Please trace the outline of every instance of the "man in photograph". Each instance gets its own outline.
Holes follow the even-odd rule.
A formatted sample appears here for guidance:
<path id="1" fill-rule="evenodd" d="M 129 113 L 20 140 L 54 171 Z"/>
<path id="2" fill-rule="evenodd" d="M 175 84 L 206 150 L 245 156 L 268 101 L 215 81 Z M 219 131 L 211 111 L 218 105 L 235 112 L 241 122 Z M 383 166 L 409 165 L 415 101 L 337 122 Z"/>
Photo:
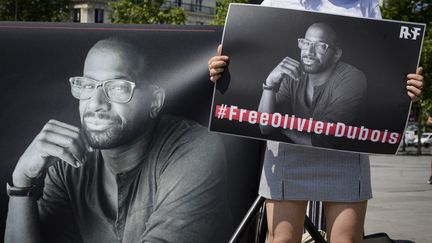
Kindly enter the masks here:
<path id="1" fill-rule="evenodd" d="M 362 120 L 367 90 L 366 76 L 360 70 L 349 64 L 340 61 L 342 50 L 338 47 L 337 35 L 333 28 L 325 23 L 315 23 L 308 28 L 304 38 L 298 38 L 298 46 L 300 50 L 300 62 L 290 57 L 285 57 L 274 69 L 263 84 L 263 91 L 258 110 L 261 112 L 272 113 L 278 112 L 282 114 L 295 115 L 295 117 L 333 123 L 341 122 L 348 125 L 355 125 Z M 293 142 L 297 144 L 330 147 L 335 147 L 337 140 L 328 136 L 286 129 L 280 131 Z M 269 134 L 274 128 L 270 126 L 264 126 L 260 125 L 262 134 Z"/>
<path id="2" fill-rule="evenodd" d="M 19 159 L 12 176 L 12 182 L 7 185 L 9 204 L 5 239 L 6 243 L 43 242 L 118 242 L 127 243 L 150 242 L 202 243 L 213 242 L 225 242 L 232 231 L 226 196 L 226 165 L 225 152 L 220 138 L 216 135 L 208 133 L 206 128 L 194 122 L 167 115 L 159 115 L 165 100 L 165 91 L 156 84 L 150 65 L 151 59 L 131 42 L 116 38 L 110 38 L 97 42 L 88 52 L 84 65 L 83 76 L 71 77 L 70 82 L 72 95 L 79 100 L 81 128 L 55 120 L 49 120 Z M 38 193 L 41 180 L 43 183 L 42 194 Z"/>

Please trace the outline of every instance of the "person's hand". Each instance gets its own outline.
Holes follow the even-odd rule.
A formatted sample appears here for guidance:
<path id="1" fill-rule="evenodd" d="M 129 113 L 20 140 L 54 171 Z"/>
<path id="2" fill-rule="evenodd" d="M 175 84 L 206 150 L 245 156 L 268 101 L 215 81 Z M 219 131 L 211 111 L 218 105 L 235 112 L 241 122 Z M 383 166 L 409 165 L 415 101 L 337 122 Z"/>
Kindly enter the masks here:
<path id="1" fill-rule="evenodd" d="M 423 69 L 422 67 L 418 67 L 415 74 L 412 73 L 407 75 L 408 80 L 407 81 L 407 91 L 408 95 L 413 102 L 414 102 L 418 101 L 421 95 L 423 86 L 423 79 L 422 72 L 423 74 Z"/>
<path id="2" fill-rule="evenodd" d="M 219 45 L 217 49 L 217 54 L 219 55 L 213 57 L 209 59 L 208 64 L 210 79 L 212 82 L 216 83 L 219 78 L 221 77 L 222 73 L 225 69 L 225 68 L 228 64 L 229 57 L 227 56 L 222 56 L 221 53 L 222 49 L 222 45 Z"/>
<path id="3" fill-rule="evenodd" d="M 56 160 L 58 158 L 64 161 L 74 167 L 78 167 L 82 165 L 87 158 L 87 147 L 84 139 L 80 133 L 79 128 L 71 125 L 54 120 L 50 120 L 43 128 L 40 133 L 36 136 L 19 160 L 13 174 L 13 184 L 17 187 L 27 187 L 32 185 L 34 179 L 38 177 L 43 173 L 44 169 L 52 165 Z"/>
<path id="4" fill-rule="evenodd" d="M 268 88 L 269 87 L 273 88 L 273 90 L 278 90 L 283 79 L 287 76 L 288 76 L 293 79 L 293 80 L 298 81 L 300 77 L 302 71 L 301 70 L 300 63 L 296 60 L 289 57 L 285 57 L 273 70 L 266 79 L 265 84 Z"/>

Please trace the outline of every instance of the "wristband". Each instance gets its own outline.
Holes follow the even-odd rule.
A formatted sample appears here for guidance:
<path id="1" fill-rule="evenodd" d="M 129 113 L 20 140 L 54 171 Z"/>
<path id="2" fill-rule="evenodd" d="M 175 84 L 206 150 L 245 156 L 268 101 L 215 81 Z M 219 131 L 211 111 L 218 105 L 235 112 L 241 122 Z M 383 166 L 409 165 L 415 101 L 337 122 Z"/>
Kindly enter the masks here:
<path id="1" fill-rule="evenodd" d="M 268 86 L 264 81 L 262 88 L 264 89 L 262 90 L 267 90 L 272 91 L 276 93 L 279 91 L 280 86 L 276 87 L 272 86 Z"/>
<path id="2" fill-rule="evenodd" d="M 11 197 L 31 197 L 35 195 L 37 190 L 35 189 L 37 188 L 36 185 L 34 185 L 27 187 L 15 187 L 8 184 L 10 183 L 7 183 L 6 186 L 6 191 L 8 196 Z"/>

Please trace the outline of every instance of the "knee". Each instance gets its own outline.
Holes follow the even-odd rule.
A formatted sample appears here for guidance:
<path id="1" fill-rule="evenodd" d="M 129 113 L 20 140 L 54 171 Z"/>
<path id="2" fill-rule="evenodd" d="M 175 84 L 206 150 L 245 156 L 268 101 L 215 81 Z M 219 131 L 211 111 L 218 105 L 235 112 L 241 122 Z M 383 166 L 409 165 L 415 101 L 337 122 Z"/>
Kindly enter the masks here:
<path id="1" fill-rule="evenodd" d="M 363 242 L 362 237 L 358 237 L 351 235 L 339 235 L 335 237 L 331 236 L 329 243 L 361 243 Z"/>
<path id="2" fill-rule="evenodd" d="M 269 243 L 300 243 L 301 241 L 301 239 L 299 238 L 297 239 L 291 235 L 283 234 L 278 234 L 276 235 L 269 235 L 268 242 Z"/>

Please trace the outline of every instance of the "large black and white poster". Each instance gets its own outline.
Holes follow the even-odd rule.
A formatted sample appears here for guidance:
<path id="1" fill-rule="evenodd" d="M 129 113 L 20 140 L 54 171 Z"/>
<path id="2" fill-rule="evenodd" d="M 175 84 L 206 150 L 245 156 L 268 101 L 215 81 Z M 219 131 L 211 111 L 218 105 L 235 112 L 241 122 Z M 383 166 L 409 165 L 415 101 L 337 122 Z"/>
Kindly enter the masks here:
<path id="1" fill-rule="evenodd" d="M 229 64 L 215 90 L 211 119 L 210 130 L 243 136 L 332 149 L 374 153 L 392 154 L 396 152 L 401 141 L 411 104 L 406 89 L 407 73 L 414 73 L 417 67 L 425 28 L 425 24 L 420 24 L 332 15 L 314 12 L 249 5 L 231 4 L 224 31 L 222 54 L 230 57 Z"/>
<path id="2" fill-rule="evenodd" d="M 252 140 L 208 133 L 207 128 L 213 85 L 208 79 L 207 60 L 214 55 L 223 30 L 218 27 L 147 25 L 95 25 L 24 23 L 0 23 L 0 79 L 2 90 L 1 103 L 0 150 L 1 163 L 0 183 L 5 189 L 0 191 L 0 238 L 4 239 L 5 227 L 9 241 L 20 242 L 19 237 L 40 237 L 47 242 L 226 242 L 256 196 L 259 176 L 259 143 Z M 16 202 L 27 197 L 33 198 L 29 202 L 39 204 L 36 214 L 28 213 Z M 40 231 L 29 231 L 29 223 L 37 222 Z M 10 185 L 6 196 L 6 182 Z"/>

